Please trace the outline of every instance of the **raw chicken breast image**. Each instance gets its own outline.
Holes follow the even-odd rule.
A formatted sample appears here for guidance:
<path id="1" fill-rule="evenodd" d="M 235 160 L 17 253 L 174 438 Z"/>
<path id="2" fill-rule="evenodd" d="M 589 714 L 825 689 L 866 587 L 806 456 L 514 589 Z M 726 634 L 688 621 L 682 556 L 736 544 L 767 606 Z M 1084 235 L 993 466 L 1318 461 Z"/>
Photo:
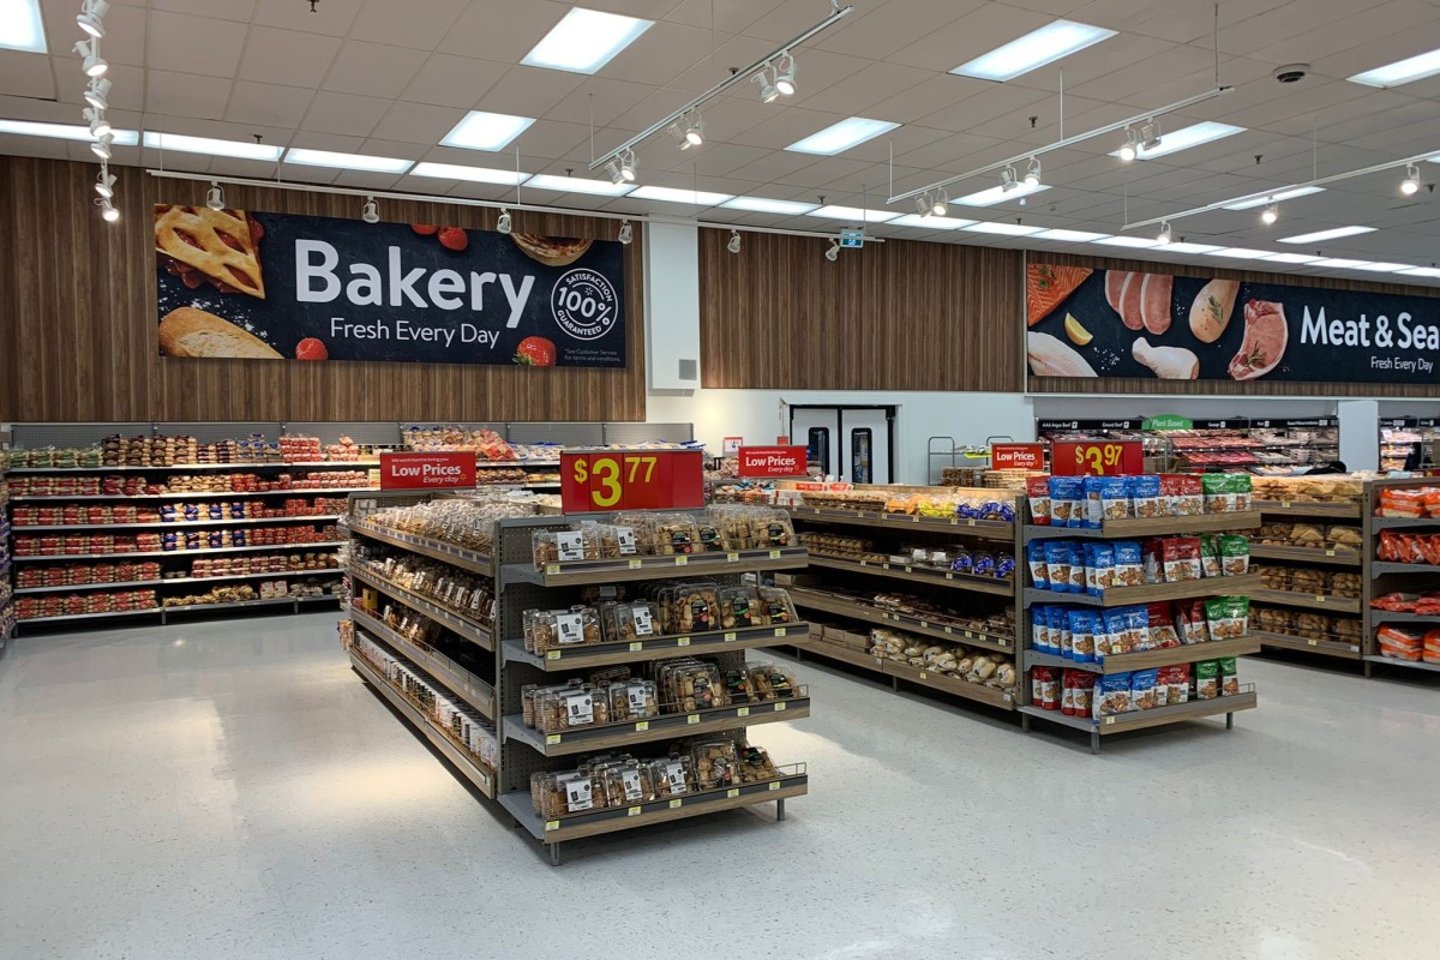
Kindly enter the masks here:
<path id="1" fill-rule="evenodd" d="M 1117 314 L 1121 312 L 1122 298 L 1125 287 L 1129 280 L 1135 274 L 1125 271 L 1111 270 L 1106 272 L 1106 296 L 1108 304 Z"/>
<path id="2" fill-rule="evenodd" d="M 1171 324 L 1171 302 L 1174 278 L 1170 275 L 1154 274 L 1144 274 L 1143 279 L 1141 297 L 1141 315 L 1144 328 L 1153 335 L 1159 336 L 1166 332 Z"/>
<path id="3" fill-rule="evenodd" d="M 1199 363 L 1197 355 L 1189 349 L 1165 346 L 1152 347 L 1144 337 L 1137 339 L 1132 346 L 1132 355 L 1136 361 L 1151 369 L 1158 378 L 1175 380 L 1198 379 Z"/>
<path id="4" fill-rule="evenodd" d="M 1288 345 L 1288 326 L 1281 303 L 1258 300 L 1251 300 L 1244 304 L 1245 329 L 1243 341 L 1239 351 L 1229 364 L 1228 373 L 1234 380 L 1246 380 L 1258 378 L 1273 370 L 1280 362 Z"/>
<path id="5" fill-rule="evenodd" d="M 1032 372 L 1038 376 L 1071 377 L 1097 377 L 1097 373 L 1079 353 L 1063 341 L 1049 334 L 1030 332 L 1027 336 L 1027 353 Z"/>
<path id="6" fill-rule="evenodd" d="M 1205 343 L 1214 343 L 1223 335 L 1228 325 L 1240 285 L 1237 281 L 1221 280 L 1211 280 L 1199 291 L 1191 305 L 1189 315 L 1190 328 L 1195 337 Z"/>

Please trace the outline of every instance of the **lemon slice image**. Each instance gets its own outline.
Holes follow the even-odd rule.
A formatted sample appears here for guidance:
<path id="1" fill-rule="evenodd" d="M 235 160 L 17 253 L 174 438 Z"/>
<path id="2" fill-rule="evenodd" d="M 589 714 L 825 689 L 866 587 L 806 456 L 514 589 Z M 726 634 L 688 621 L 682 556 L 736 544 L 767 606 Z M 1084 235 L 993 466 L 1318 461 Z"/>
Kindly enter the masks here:
<path id="1" fill-rule="evenodd" d="M 1071 342 L 1078 346 L 1085 346 L 1091 342 L 1093 335 L 1081 325 L 1079 321 L 1072 315 L 1067 313 L 1064 323 L 1064 329 Z"/>

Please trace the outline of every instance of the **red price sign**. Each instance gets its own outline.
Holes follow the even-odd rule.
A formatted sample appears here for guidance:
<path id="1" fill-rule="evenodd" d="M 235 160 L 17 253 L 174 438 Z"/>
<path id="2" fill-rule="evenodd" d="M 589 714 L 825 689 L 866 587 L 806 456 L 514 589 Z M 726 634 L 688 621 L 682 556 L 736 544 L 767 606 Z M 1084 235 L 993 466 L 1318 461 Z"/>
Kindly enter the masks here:
<path id="1" fill-rule="evenodd" d="M 1044 470 L 1045 463 L 1043 444 L 991 444 L 991 469 L 1007 469 Z"/>
<path id="2" fill-rule="evenodd" d="M 1143 444 L 1138 441 L 1080 441 L 1076 442 L 1056 442 L 1052 444 L 1051 459 L 1051 471 L 1054 475 L 1067 476 L 1081 475 L 1092 476 L 1134 475 L 1143 473 Z"/>
<path id="3" fill-rule="evenodd" d="M 650 451 L 625 451 L 563 452 L 561 456 L 562 506 L 565 514 L 636 509 L 694 508 L 704 505 L 702 452 L 698 450 L 654 450 Z"/>
<path id="4" fill-rule="evenodd" d="M 764 478 L 795 477 L 807 475 L 806 465 L 807 449 L 802 446 L 779 446 L 751 447 L 741 446 L 738 455 L 738 475 L 743 478 Z"/>
<path id="5" fill-rule="evenodd" d="M 458 451 L 430 453 L 381 453 L 380 458 L 381 489 L 420 489 L 471 488 L 476 485 L 476 460 L 473 452 Z"/>

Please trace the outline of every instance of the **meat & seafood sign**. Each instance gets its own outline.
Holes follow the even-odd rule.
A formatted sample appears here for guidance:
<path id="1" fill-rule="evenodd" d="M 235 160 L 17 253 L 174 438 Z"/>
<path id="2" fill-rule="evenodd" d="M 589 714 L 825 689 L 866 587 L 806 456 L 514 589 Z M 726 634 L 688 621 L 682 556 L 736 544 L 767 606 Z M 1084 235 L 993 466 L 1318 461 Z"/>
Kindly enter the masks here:
<path id="1" fill-rule="evenodd" d="M 1440 298 L 1381 294 L 1255 282 L 1181 277 L 1172 275 L 1033 263 L 1027 266 L 1027 356 L 1034 377 L 1134 377 L 1170 379 L 1304 381 L 1433 385 L 1440 381 Z"/>

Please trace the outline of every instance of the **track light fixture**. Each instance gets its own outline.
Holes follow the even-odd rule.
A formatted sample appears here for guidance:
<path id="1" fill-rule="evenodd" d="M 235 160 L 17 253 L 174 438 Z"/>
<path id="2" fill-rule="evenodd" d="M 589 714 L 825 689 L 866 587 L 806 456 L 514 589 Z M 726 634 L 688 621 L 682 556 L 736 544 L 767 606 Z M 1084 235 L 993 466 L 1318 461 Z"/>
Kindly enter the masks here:
<path id="1" fill-rule="evenodd" d="M 618 159 L 612 159 L 605 167 L 613 185 L 619 185 L 624 182 L 624 178 L 620 171 Z"/>
<path id="2" fill-rule="evenodd" d="M 1036 157 L 1032 156 L 1029 161 L 1027 172 L 1024 178 L 1024 184 L 1028 187 L 1034 188 L 1039 186 L 1041 182 L 1041 175 L 1042 169 L 1040 160 Z"/>
<path id="3" fill-rule="evenodd" d="M 1000 176 L 1002 192 L 1009 192 L 1015 189 L 1019 186 L 1017 179 L 1017 172 L 1012 165 L 1008 165 L 1001 170 Z"/>
<path id="4" fill-rule="evenodd" d="M 1162 142 L 1161 126 L 1158 120 L 1151 118 L 1142 128 L 1142 147 L 1146 150 L 1152 150 L 1158 148 Z"/>
<path id="5" fill-rule="evenodd" d="M 1399 188 L 1401 193 L 1406 196 L 1414 195 L 1420 188 L 1420 179 L 1418 167 L 1412 163 L 1407 165 L 1406 173 L 1406 177 L 1401 183 Z"/>
<path id="6" fill-rule="evenodd" d="M 108 173 L 108 167 L 103 164 L 94 186 L 97 193 L 100 197 L 108 199 L 113 198 L 114 194 L 114 185 L 116 181 L 116 176 Z"/>
<path id="7" fill-rule="evenodd" d="M 796 81 L 797 65 L 794 57 L 787 50 L 781 56 L 774 70 L 774 86 L 778 93 L 785 96 L 792 96 L 796 91 Z"/>
<path id="8" fill-rule="evenodd" d="M 948 211 L 948 193 L 943 189 L 941 189 L 930 196 L 930 213 L 936 216 L 945 216 Z"/>
<path id="9" fill-rule="evenodd" d="M 740 254 L 742 243 L 741 235 L 737 229 L 732 229 L 730 238 L 727 244 L 727 250 L 733 254 Z"/>
<path id="10" fill-rule="evenodd" d="M 618 173 L 620 181 L 633 183 L 636 179 L 636 159 L 633 150 L 627 149 L 619 157 Z"/>
<path id="11" fill-rule="evenodd" d="M 622 245 L 629 245 L 633 239 L 633 228 L 630 220 L 623 220 L 617 238 Z"/>
<path id="12" fill-rule="evenodd" d="M 1268 226 L 1274 224 L 1278 219 L 1278 203 L 1272 200 L 1263 210 L 1260 216 L 1262 223 Z"/>
<path id="13" fill-rule="evenodd" d="M 1172 230 L 1168 221 L 1162 222 L 1160 231 L 1156 238 L 1158 243 L 1162 245 L 1170 244 L 1172 237 Z"/>
<path id="14" fill-rule="evenodd" d="M 699 110 L 691 110 L 684 132 L 685 145 L 681 149 L 687 149 L 692 146 L 700 146 L 704 143 L 703 128 L 704 124 L 703 117 Z"/>
<path id="15" fill-rule="evenodd" d="M 105 78 L 96 78 L 90 80 L 84 93 L 84 98 L 89 105 L 99 110 L 105 110 L 108 106 L 108 93 L 113 82 Z"/>
<path id="16" fill-rule="evenodd" d="M 930 193 L 925 193 L 915 197 L 915 203 L 918 215 L 922 217 L 927 217 L 932 215 L 930 199 Z"/>
<path id="17" fill-rule="evenodd" d="M 497 221 L 496 230 L 503 235 L 510 235 L 513 230 L 512 214 L 506 208 L 502 208 L 501 213 Z"/>
<path id="18" fill-rule="evenodd" d="M 100 56 L 98 40 L 94 39 L 77 41 L 73 48 L 76 53 L 82 57 L 82 68 L 85 75 L 93 78 L 101 76 L 108 70 L 108 63 Z"/>
<path id="19" fill-rule="evenodd" d="M 767 65 L 756 72 L 751 79 L 760 86 L 760 96 L 763 103 L 772 103 L 780 96 L 780 92 L 773 81 L 769 66 Z"/>
<path id="20" fill-rule="evenodd" d="M 827 260 L 834 263 L 838 258 L 840 250 L 840 246 L 838 240 L 833 240 L 830 247 L 827 248 L 824 255 Z"/>
<path id="21" fill-rule="evenodd" d="M 84 0 L 81 11 L 76 17 L 77 25 L 92 37 L 99 38 L 104 36 L 103 18 L 108 10 L 110 4 L 105 0 Z"/>
<path id="22" fill-rule="evenodd" d="M 112 223 L 119 220 L 120 215 L 118 209 L 115 208 L 110 198 L 106 197 L 97 197 L 95 203 L 100 207 L 101 211 L 102 219 Z"/>
<path id="23" fill-rule="evenodd" d="M 1125 129 L 1126 137 L 1126 143 L 1120 148 L 1119 153 L 1121 159 L 1125 162 L 1130 162 L 1136 159 L 1138 155 L 1138 137 L 1136 131 L 1131 127 L 1127 126 Z"/>
<path id="24" fill-rule="evenodd" d="M 90 145 L 91 150 L 100 159 L 108 161 L 111 157 L 111 150 L 110 146 L 114 139 L 113 133 L 107 133 L 96 138 Z"/>
<path id="25" fill-rule="evenodd" d="M 224 209 L 226 205 L 223 190 L 217 181 L 212 180 L 210 187 L 207 191 L 206 196 L 206 206 L 213 211 L 220 211 Z"/>
<path id="26" fill-rule="evenodd" d="M 362 208 L 361 219 L 368 224 L 374 224 L 379 222 L 380 218 L 378 212 L 378 204 L 373 196 L 367 196 Z"/>
<path id="27" fill-rule="evenodd" d="M 89 123 L 89 129 L 91 136 L 96 138 L 113 133 L 112 126 L 105 117 L 103 111 L 91 107 L 87 107 L 82 110 L 82 115 Z"/>

